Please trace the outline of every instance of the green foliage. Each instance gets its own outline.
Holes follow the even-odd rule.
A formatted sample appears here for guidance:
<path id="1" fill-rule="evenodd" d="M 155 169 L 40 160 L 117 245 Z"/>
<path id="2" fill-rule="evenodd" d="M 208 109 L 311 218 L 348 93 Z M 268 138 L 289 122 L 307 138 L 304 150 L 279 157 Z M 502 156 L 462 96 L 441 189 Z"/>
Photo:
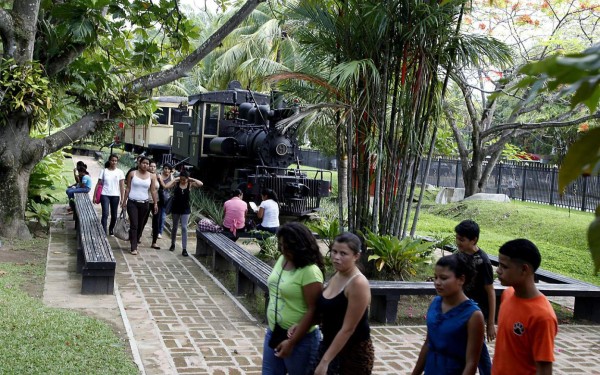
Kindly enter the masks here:
<path id="1" fill-rule="evenodd" d="M 52 206 L 50 205 L 38 203 L 34 201 L 28 201 L 27 207 L 28 211 L 27 210 L 25 214 L 26 218 L 30 220 L 33 219 L 38 222 L 42 227 L 47 227 L 51 217 L 52 210 Z"/>
<path id="2" fill-rule="evenodd" d="M 127 357 L 125 344 L 117 338 L 107 324 L 71 311 L 46 307 L 38 300 L 32 298 L 18 288 L 23 279 L 20 272 L 43 272 L 43 270 L 23 270 L 23 266 L 1 263 L 0 268 L 0 324 L 3 328 L 0 332 L 0 367 L 3 373 L 22 374 L 44 373 L 49 374 L 76 374 L 89 373 L 91 369 L 100 369 L 104 372 L 118 374 L 138 374 L 137 366 Z"/>
<path id="3" fill-rule="evenodd" d="M 33 62 L 23 65 L 16 64 L 15 59 L 2 59 L 0 62 L 0 87 L 2 87 L 2 100 L 0 100 L 0 116 L 5 117 L 15 112 L 31 112 L 34 117 L 40 116 L 51 108 L 50 99 L 51 93 L 48 79 L 44 76 L 41 65 L 37 62 Z"/>
<path id="4" fill-rule="evenodd" d="M 48 155 L 35 166 L 30 176 L 26 217 L 29 219 L 36 219 L 44 228 L 48 224 L 52 210 L 52 204 L 57 202 L 64 198 L 64 191 L 54 191 L 55 187 L 69 184 L 63 175 L 64 163 L 64 156 L 62 150 Z"/>
<path id="5" fill-rule="evenodd" d="M 190 194 L 190 201 L 192 208 L 192 214 L 190 218 L 190 223 L 195 223 L 199 217 L 199 213 L 211 219 L 217 224 L 222 225 L 224 216 L 224 212 L 222 204 L 219 204 L 214 198 L 209 196 L 206 192 L 195 189 Z"/>
<path id="6" fill-rule="evenodd" d="M 416 275 L 418 265 L 422 264 L 429 260 L 429 256 L 431 252 L 432 243 L 419 239 L 413 239 L 407 236 L 401 240 L 395 236 L 376 234 L 367 229 L 366 237 L 362 232 L 361 234 L 366 240 L 367 247 L 373 251 L 373 255 L 369 255 L 368 261 L 374 260 L 376 268 L 380 273 L 385 269 L 392 277 L 405 280 Z"/>
<path id="7" fill-rule="evenodd" d="M 314 231 L 329 249 L 331 245 L 336 236 L 340 234 L 339 224 L 339 220 L 336 218 L 330 221 L 323 218 L 317 221 L 310 221 L 305 224 L 313 233 Z"/>
<path id="8" fill-rule="evenodd" d="M 65 192 L 52 192 L 54 186 L 68 183 L 62 173 L 64 166 L 64 155 L 62 150 L 48 155 L 35 166 L 30 176 L 28 195 L 28 200 L 44 204 L 51 204 L 59 200 L 56 195 L 61 194 Z"/>
<path id="9" fill-rule="evenodd" d="M 529 99 L 533 99 L 541 91 L 558 91 L 562 95 L 571 95 L 570 100 L 572 108 L 581 103 L 585 104 L 592 114 L 597 110 L 600 99 L 600 44 L 597 44 L 579 53 L 568 54 L 563 56 L 555 55 L 534 63 L 527 64 L 520 71 L 528 76 L 518 84 L 522 87 L 531 87 Z"/>
<path id="10" fill-rule="evenodd" d="M 276 261 L 281 254 L 278 244 L 278 240 L 276 236 L 271 233 L 266 231 L 253 230 L 248 232 L 253 236 L 251 239 L 245 240 L 244 241 L 245 244 L 256 244 L 259 246 L 260 250 L 257 256 L 265 262 Z"/>
<path id="11" fill-rule="evenodd" d="M 523 87 L 533 85 L 529 99 L 534 98 L 540 91 L 559 91 L 559 95 L 571 95 L 570 105 L 572 109 L 581 103 L 585 104 L 592 113 L 596 111 L 600 102 L 600 44 L 597 44 L 581 52 L 562 56 L 555 55 L 535 63 L 528 64 L 520 70 L 528 76 L 519 83 Z M 559 191 L 564 191 L 565 187 L 580 175 L 588 176 L 598 174 L 600 170 L 600 129 L 596 128 L 590 131 L 572 145 L 564 159 L 559 172 Z M 600 262 L 600 244 L 596 241 L 596 237 L 592 235 L 588 244 L 595 264 L 595 273 L 597 273 Z M 597 227 L 597 218 L 590 226 L 588 232 Z"/>
<path id="12" fill-rule="evenodd" d="M 572 144 L 567 154 L 559 171 L 559 191 L 563 192 L 566 187 L 573 181 L 583 174 L 584 176 L 597 175 L 600 171 L 600 128 L 596 128 L 589 131 L 588 133 Z"/>

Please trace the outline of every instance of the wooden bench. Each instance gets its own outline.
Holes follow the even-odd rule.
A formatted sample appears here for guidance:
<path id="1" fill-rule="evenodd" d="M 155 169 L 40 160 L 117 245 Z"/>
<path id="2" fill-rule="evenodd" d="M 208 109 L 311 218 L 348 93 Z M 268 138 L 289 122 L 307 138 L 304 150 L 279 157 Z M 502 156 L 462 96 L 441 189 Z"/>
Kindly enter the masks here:
<path id="1" fill-rule="evenodd" d="M 268 278 L 273 268 L 241 247 L 224 235 L 219 233 L 205 232 L 196 231 L 197 241 L 196 256 L 203 256 L 212 255 L 212 267 L 216 270 L 225 270 L 234 269 L 236 276 L 236 288 L 235 293 L 238 295 L 251 292 L 256 292 L 255 286 L 258 286 L 265 294 L 266 299 L 268 300 Z"/>
<path id="2" fill-rule="evenodd" d="M 596 286 L 593 284 L 589 283 L 558 274 L 539 268 L 535 273 L 535 278 L 536 282 L 541 281 L 548 283 L 559 284 L 575 284 L 589 286 Z M 498 256 L 487 254 L 493 266 L 498 266 L 499 262 Z"/>
<path id="3" fill-rule="evenodd" d="M 433 282 L 417 282 L 387 281 L 371 280 L 370 282 L 372 295 L 370 317 L 374 320 L 384 323 L 392 323 L 396 321 L 398 304 L 401 296 L 412 295 L 435 295 L 436 293 Z M 535 286 L 546 296 L 568 296 L 575 297 L 574 316 L 577 319 L 582 319 L 591 321 L 596 323 L 600 323 L 600 288 L 593 285 L 575 284 L 543 283 L 539 283 Z M 497 298 L 497 306 L 499 306 L 500 296 L 506 287 L 495 282 L 494 286 Z"/>
<path id="4" fill-rule="evenodd" d="M 213 269 L 227 270 L 232 268 L 236 273 L 236 294 L 240 294 L 254 291 L 256 285 L 265 293 L 266 304 L 268 300 L 268 287 L 267 280 L 273 268 L 232 241 L 223 234 L 197 231 L 197 243 L 196 256 L 203 256 L 212 255 L 213 259 L 212 264 Z M 370 319 L 385 323 L 393 323 L 397 320 L 398 306 L 401 296 L 414 295 L 435 295 L 436 293 L 433 282 L 411 282 L 370 280 L 372 299 L 370 309 Z M 591 284 L 581 283 L 556 283 L 538 283 L 537 286 L 540 291 L 547 296 L 568 296 L 575 297 L 574 317 L 600 323 L 600 288 Z M 499 298 L 505 287 L 497 283 L 494 285 L 499 304 Z"/>
<path id="5" fill-rule="evenodd" d="M 110 245 L 90 199 L 88 193 L 75 193 L 74 198 L 75 207 L 74 214 L 78 241 L 77 256 L 77 272 L 82 274 L 82 283 L 81 294 L 112 294 L 114 289 L 114 280 L 116 268 L 116 262 Z"/>

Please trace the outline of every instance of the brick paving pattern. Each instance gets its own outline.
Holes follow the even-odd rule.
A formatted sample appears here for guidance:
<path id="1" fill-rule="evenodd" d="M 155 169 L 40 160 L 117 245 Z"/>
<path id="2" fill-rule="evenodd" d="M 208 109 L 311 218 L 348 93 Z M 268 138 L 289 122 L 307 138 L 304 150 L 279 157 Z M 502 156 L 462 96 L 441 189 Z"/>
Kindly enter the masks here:
<path id="1" fill-rule="evenodd" d="M 44 296 L 44 302 L 50 306 L 78 309 L 108 321 L 123 335 L 128 331 L 132 355 L 140 368 L 140 374 L 260 374 L 263 339 L 265 324 L 251 317 L 242 307 L 193 256 L 182 258 L 179 243 L 175 252 L 168 251 L 169 242 L 167 234 L 159 243 L 161 251 L 149 248 L 149 234 L 144 237 L 143 244 L 139 246 L 140 256 L 131 256 L 128 251 L 128 243 L 111 237 L 110 241 L 117 261 L 115 296 L 84 296 L 80 294 L 81 276 L 75 273 L 76 249 L 74 226 L 70 216 L 64 214 L 65 206 L 55 208 L 51 231 Z M 376 326 L 372 331 L 376 355 L 374 374 L 410 374 L 425 336 L 425 326 Z M 561 325 L 556 343 L 555 374 L 600 374 L 600 326 Z M 188 240 L 188 251 L 194 253 L 195 239 Z M 489 347 L 493 354 L 493 343 Z"/>

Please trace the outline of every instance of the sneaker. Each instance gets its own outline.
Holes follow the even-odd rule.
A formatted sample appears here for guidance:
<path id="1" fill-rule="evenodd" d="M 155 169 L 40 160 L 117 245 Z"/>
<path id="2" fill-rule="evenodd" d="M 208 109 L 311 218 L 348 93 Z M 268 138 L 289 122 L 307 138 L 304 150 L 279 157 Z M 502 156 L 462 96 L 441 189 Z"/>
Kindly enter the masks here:
<path id="1" fill-rule="evenodd" d="M 187 249 L 183 249 L 182 252 L 182 256 L 187 257 L 189 255 L 187 251 L 185 250 Z"/>
<path id="2" fill-rule="evenodd" d="M 110 231 L 112 232 L 109 232 L 109 236 L 115 237 L 114 236 L 114 232 Z"/>
<path id="3" fill-rule="evenodd" d="M 171 245 L 169 249 L 169 251 L 174 251 L 175 249 L 175 245 Z"/>
<path id="4" fill-rule="evenodd" d="M 162 239 L 162 235 L 160 234 L 158 234 L 157 238 L 160 239 Z"/>

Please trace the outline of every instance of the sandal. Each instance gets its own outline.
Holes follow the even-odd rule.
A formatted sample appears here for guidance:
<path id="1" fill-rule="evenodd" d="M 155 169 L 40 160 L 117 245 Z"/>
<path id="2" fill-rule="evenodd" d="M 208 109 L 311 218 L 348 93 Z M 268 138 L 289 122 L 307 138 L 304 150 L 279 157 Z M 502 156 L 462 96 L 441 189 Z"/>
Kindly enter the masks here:
<path id="1" fill-rule="evenodd" d="M 136 250 L 132 250 L 130 251 L 131 255 L 138 255 L 138 251 Z"/>
<path id="2" fill-rule="evenodd" d="M 157 249 L 160 249 L 160 247 L 156 245 L 155 246 L 154 244 L 150 246 L 151 248 L 159 250 Z"/>

